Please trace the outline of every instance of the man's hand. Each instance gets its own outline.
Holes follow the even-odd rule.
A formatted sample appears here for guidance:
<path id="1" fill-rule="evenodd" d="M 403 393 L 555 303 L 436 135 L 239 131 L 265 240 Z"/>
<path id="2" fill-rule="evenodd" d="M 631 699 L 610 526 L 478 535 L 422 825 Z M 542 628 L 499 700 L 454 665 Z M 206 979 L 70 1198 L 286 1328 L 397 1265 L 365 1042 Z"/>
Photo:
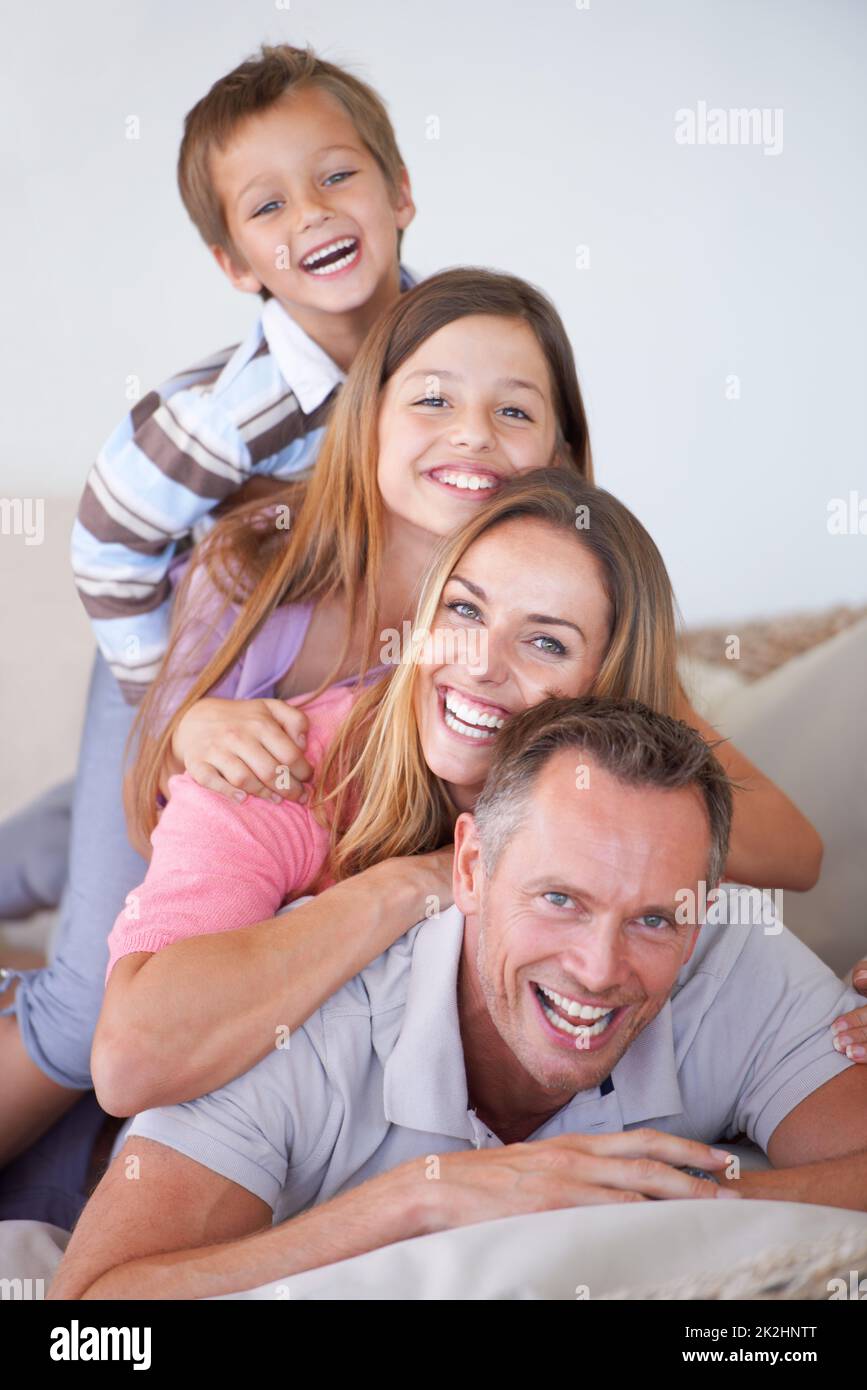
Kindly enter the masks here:
<path id="1" fill-rule="evenodd" d="M 306 800 L 307 790 L 302 784 L 312 776 L 313 770 L 302 752 L 309 720 L 303 710 L 278 699 L 237 700 L 207 697 L 194 704 L 179 723 L 172 740 L 172 754 L 199 784 L 235 800 L 243 801 L 248 793 L 276 802 Z"/>
<path id="2" fill-rule="evenodd" d="M 691 1199 L 739 1196 L 739 1192 L 679 1170 L 688 1166 L 718 1174 L 730 1160 L 728 1152 L 647 1127 L 624 1132 L 597 1134 L 566 1134 L 550 1139 L 511 1144 L 501 1148 L 436 1155 L 436 1170 L 430 1167 L 434 1160 L 412 1160 L 402 1167 L 417 1175 L 425 1230 L 431 1232 L 514 1215 L 585 1205 L 642 1201 L 650 1199 Z"/>
<path id="3" fill-rule="evenodd" d="M 839 1017 L 832 1023 L 833 1043 L 835 1049 L 843 1053 L 854 1062 L 867 1064 L 867 1004 Z M 853 970 L 853 987 L 860 994 L 867 995 L 867 958 L 857 962 Z"/>

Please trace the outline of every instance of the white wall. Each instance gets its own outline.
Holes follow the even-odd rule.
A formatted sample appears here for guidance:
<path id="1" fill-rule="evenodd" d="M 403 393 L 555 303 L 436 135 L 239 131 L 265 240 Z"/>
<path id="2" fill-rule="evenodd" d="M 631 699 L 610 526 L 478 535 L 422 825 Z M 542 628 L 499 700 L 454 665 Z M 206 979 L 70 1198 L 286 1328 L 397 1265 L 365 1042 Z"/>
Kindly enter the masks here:
<path id="1" fill-rule="evenodd" d="M 87 0 L 83 5 L 43 4 L 4 14 L 0 93 L 5 215 L 1 221 L 4 282 L 2 495 L 43 496 L 78 491 L 92 456 L 125 409 L 124 380 L 135 373 L 145 387 L 242 334 L 256 305 L 231 291 L 198 241 L 175 192 L 174 165 L 183 114 L 210 83 L 265 39 L 306 42 L 372 81 L 387 98 L 420 210 L 405 240 L 405 260 L 421 274 L 465 261 L 506 268 L 535 281 L 554 297 L 572 336 L 591 414 L 599 479 L 636 509 L 662 547 L 687 621 L 724 619 L 867 598 L 867 536 L 827 534 L 826 503 L 854 488 L 867 499 L 863 430 L 865 368 L 865 6 L 855 0 L 593 0 L 582 10 L 571 0 L 367 0 L 291 0 L 291 8 L 235 0 Z M 776 157 L 755 146 L 683 146 L 675 142 L 675 111 L 701 102 L 720 107 L 783 108 L 783 149 Z M 140 140 L 125 139 L 125 119 L 140 117 Z M 740 400 L 726 400 L 726 377 L 740 378 Z M 589 247 L 589 268 L 576 268 L 577 245 Z M 425 138 L 431 115 L 440 118 L 440 139 Z"/>

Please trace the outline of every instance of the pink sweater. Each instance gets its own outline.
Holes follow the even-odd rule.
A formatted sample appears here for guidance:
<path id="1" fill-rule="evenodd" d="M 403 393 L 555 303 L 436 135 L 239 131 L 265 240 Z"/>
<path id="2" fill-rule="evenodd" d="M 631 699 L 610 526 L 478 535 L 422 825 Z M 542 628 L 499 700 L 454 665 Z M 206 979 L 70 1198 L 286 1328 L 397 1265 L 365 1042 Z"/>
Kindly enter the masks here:
<path id="1" fill-rule="evenodd" d="M 300 893 L 322 868 L 328 852 L 329 834 L 304 806 L 289 801 L 278 805 L 250 795 L 242 804 L 202 787 L 186 773 L 169 779 L 170 798 L 151 837 L 153 854 L 144 882 L 129 894 L 108 938 L 109 952 L 106 982 L 117 959 L 133 952 L 155 952 L 180 939 L 235 929 L 271 918 L 286 901 Z M 304 709 L 309 719 L 305 756 L 315 770 L 326 748 L 349 711 L 357 690 L 335 685 Z M 297 704 L 303 696 L 287 702 Z"/>

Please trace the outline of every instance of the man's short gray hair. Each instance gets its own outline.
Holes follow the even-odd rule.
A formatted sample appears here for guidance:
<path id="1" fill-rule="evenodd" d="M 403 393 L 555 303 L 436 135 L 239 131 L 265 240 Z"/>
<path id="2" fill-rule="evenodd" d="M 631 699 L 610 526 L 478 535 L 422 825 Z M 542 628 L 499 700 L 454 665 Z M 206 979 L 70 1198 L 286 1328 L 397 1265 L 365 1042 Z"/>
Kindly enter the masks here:
<path id="1" fill-rule="evenodd" d="M 491 877 L 505 847 L 524 820 L 530 803 L 532 789 L 544 765 L 557 752 L 567 750 L 589 758 L 614 777 L 633 787 L 644 785 L 673 790 L 693 786 L 701 793 L 709 822 L 711 844 L 707 874 L 709 887 L 722 879 L 728 851 L 732 812 L 732 783 L 711 748 L 698 731 L 682 721 L 654 712 L 637 700 L 604 697 L 549 698 L 508 721 L 497 737 L 493 761 L 474 812 L 485 872 Z"/>

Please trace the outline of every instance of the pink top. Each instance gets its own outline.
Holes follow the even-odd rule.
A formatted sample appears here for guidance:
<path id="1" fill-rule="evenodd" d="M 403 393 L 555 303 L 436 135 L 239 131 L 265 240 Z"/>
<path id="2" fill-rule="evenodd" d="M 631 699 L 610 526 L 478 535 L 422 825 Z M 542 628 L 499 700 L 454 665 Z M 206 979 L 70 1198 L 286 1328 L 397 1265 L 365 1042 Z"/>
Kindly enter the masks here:
<path id="1" fill-rule="evenodd" d="M 286 901 L 301 894 L 325 864 L 330 837 L 305 806 L 290 801 L 279 805 L 251 795 L 241 804 L 200 786 L 187 772 L 169 779 L 170 797 L 151 838 L 154 853 L 143 884 L 129 894 L 108 938 L 109 952 L 106 982 L 117 959 L 133 952 L 155 952 L 183 938 L 235 929 L 271 918 Z M 352 705 L 357 689 L 334 685 L 304 709 L 309 719 L 305 755 L 314 770 Z M 286 703 L 296 704 L 305 697 L 299 696 Z"/>

